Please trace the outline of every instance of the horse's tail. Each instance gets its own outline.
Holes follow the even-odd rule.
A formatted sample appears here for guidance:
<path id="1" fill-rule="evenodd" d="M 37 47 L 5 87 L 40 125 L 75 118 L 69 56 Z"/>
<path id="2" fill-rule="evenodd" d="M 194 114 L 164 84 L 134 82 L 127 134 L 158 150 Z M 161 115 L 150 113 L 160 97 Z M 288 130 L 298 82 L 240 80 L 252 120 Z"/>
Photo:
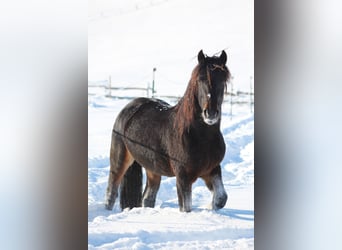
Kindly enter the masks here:
<path id="1" fill-rule="evenodd" d="M 122 210 L 126 208 L 141 207 L 142 205 L 142 168 L 140 164 L 135 161 L 134 161 L 132 165 L 129 167 L 124 176 L 121 182 L 120 187 L 120 205 Z"/>

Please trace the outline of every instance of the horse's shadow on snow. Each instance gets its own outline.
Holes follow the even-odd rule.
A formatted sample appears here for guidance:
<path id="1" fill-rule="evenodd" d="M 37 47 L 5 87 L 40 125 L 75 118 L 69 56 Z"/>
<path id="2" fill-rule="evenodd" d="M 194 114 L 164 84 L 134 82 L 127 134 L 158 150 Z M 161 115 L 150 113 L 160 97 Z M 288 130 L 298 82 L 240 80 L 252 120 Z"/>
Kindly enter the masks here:
<path id="1" fill-rule="evenodd" d="M 210 210 L 207 208 L 205 208 L 193 206 L 192 210 L 193 212 L 212 211 L 215 213 L 233 218 L 242 220 L 253 221 L 254 219 L 254 212 L 253 210 L 231 209 L 233 208 L 223 208 L 219 210 Z M 160 208 L 178 208 L 178 204 L 171 202 L 163 202 L 160 206 Z"/>
<path id="2" fill-rule="evenodd" d="M 216 213 L 234 218 L 243 220 L 252 221 L 254 220 L 254 211 L 252 210 L 231 209 L 227 208 L 223 208 L 223 209 L 216 211 Z"/>

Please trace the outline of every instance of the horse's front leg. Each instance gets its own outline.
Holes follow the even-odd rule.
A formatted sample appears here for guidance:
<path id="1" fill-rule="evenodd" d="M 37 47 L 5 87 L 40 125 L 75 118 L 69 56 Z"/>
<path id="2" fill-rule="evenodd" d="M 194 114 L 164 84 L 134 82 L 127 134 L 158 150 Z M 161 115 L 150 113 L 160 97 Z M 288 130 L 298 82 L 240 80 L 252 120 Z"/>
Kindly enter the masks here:
<path id="1" fill-rule="evenodd" d="M 188 180 L 187 176 L 184 174 L 180 174 L 176 176 L 177 182 L 177 190 L 178 198 L 179 208 L 181 212 L 189 212 L 191 211 L 192 203 L 192 182 Z"/>
<path id="2" fill-rule="evenodd" d="M 204 179 L 204 180 L 209 190 L 213 192 L 212 209 L 217 210 L 222 208 L 225 206 L 228 196 L 224 188 L 223 182 L 222 179 L 221 168 L 222 167 L 218 166 L 213 169 L 209 175 L 201 177 Z"/>

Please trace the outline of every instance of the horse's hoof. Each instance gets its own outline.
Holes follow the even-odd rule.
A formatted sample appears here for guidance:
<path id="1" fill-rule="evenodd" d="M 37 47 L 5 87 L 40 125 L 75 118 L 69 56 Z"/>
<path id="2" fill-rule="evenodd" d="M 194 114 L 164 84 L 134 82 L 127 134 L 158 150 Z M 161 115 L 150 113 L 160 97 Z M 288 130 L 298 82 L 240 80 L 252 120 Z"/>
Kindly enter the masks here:
<path id="1" fill-rule="evenodd" d="M 191 210 L 189 207 L 188 209 L 182 208 L 180 206 L 180 212 L 184 212 L 188 213 L 192 211 Z"/>
<path id="2" fill-rule="evenodd" d="M 224 194 L 224 195 L 218 198 L 214 201 L 213 208 L 215 210 L 221 209 L 226 205 L 227 199 L 228 198 L 227 194 Z"/>

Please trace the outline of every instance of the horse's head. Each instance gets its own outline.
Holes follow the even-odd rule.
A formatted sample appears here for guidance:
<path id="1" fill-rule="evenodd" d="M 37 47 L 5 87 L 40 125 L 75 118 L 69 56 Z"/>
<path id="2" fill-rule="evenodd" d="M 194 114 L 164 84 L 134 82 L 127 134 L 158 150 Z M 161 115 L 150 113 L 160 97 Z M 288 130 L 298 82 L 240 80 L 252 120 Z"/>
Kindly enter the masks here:
<path id="1" fill-rule="evenodd" d="M 210 57 L 204 55 L 202 49 L 198 54 L 198 63 L 197 86 L 198 93 L 197 94 L 198 103 L 201 109 L 202 117 L 205 123 L 209 125 L 214 125 L 220 120 L 221 116 L 221 107 L 227 82 L 230 77 L 230 72 L 226 66 L 227 56 L 224 50 L 219 57 L 214 56 Z"/>

